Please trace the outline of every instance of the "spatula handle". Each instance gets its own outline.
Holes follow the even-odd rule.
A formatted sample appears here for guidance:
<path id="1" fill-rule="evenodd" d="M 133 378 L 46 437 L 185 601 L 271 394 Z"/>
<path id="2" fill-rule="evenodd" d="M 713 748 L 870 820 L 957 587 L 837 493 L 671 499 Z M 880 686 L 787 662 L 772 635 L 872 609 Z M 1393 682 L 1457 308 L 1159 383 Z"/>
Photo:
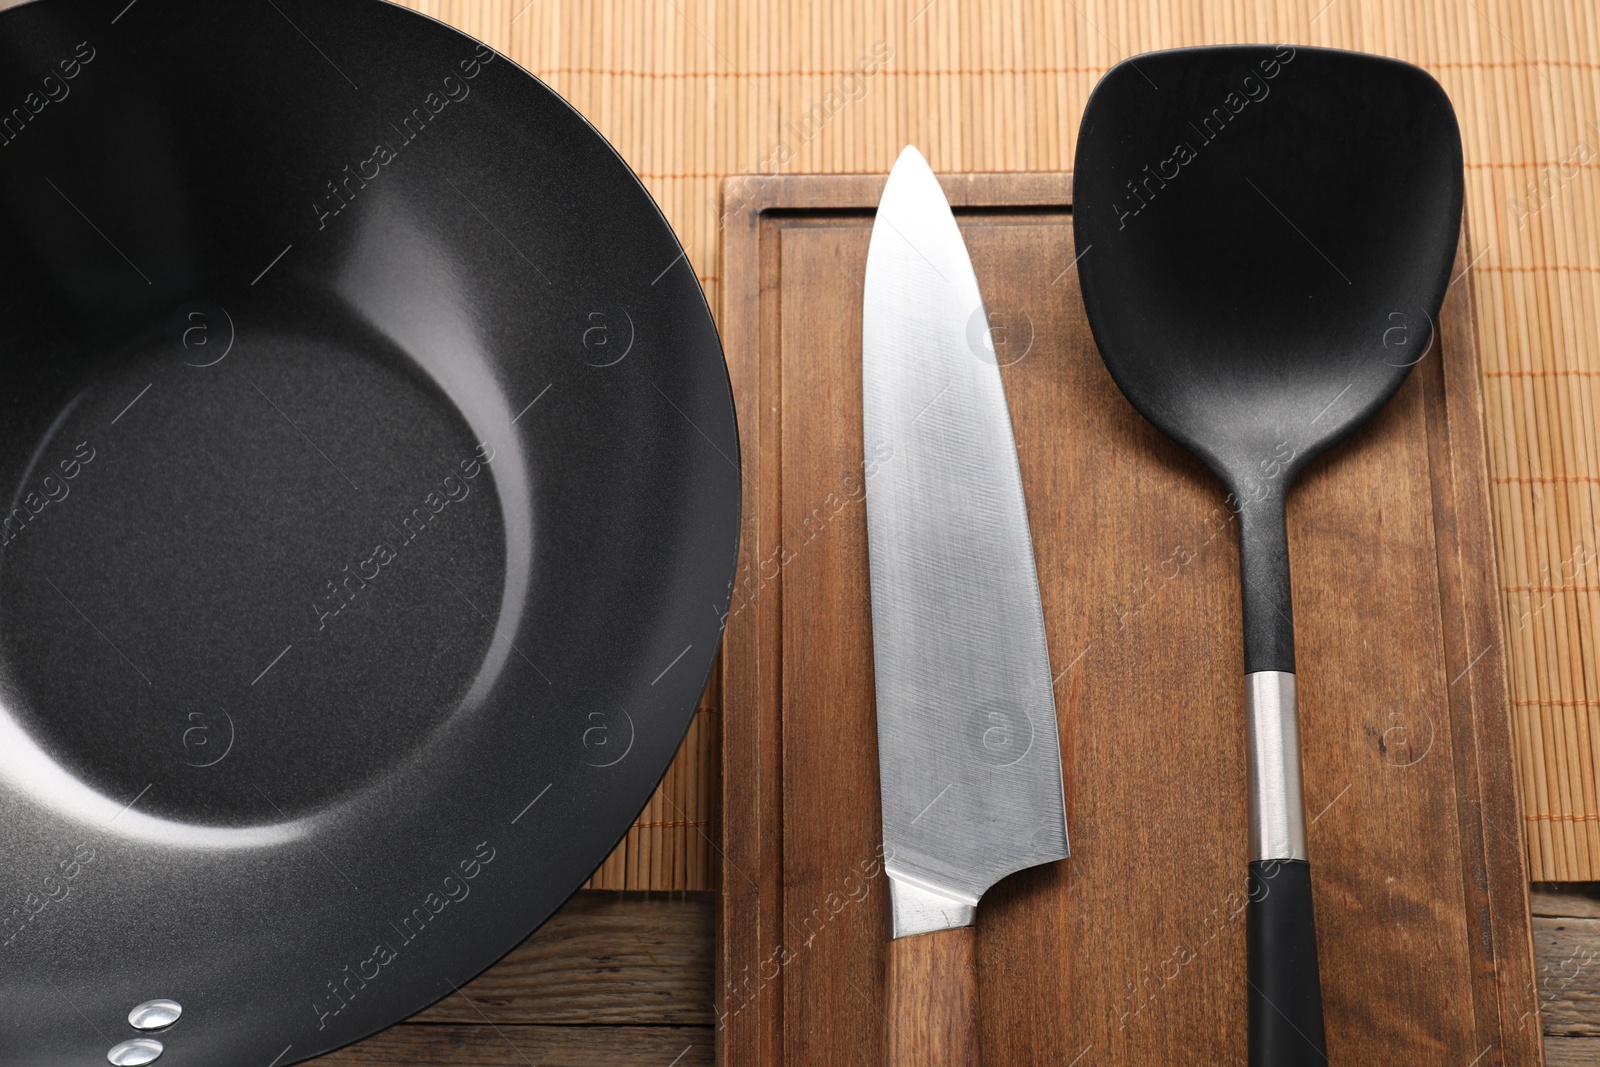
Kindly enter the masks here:
<path id="1" fill-rule="evenodd" d="M 974 927 L 962 927 L 896 938 L 890 942 L 886 995 L 887 1037 L 886 1067 L 978 1067 L 977 988 Z"/>
<path id="2" fill-rule="evenodd" d="M 1250 898 L 1247 919 L 1249 994 L 1248 1067 L 1326 1067 L 1327 1063 L 1309 864 L 1302 860 L 1258 860 L 1250 863 Z"/>
<path id="3" fill-rule="evenodd" d="M 1303 794 L 1287 540 L 1281 486 L 1241 506 L 1240 519 L 1250 816 L 1250 900 L 1247 919 L 1248 965 L 1248 1067 L 1326 1067 L 1327 1062 Z"/>

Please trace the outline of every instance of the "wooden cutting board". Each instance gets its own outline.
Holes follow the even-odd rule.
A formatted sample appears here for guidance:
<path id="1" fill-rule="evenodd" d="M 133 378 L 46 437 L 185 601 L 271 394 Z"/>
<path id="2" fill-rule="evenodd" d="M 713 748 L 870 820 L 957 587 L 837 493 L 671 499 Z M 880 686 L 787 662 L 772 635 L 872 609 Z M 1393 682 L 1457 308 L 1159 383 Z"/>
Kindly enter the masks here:
<path id="1" fill-rule="evenodd" d="M 1218 482 L 1132 411 L 1099 361 L 1076 289 L 1069 174 L 957 175 L 946 179 L 996 329 L 1031 519 L 1056 686 L 1073 858 L 1001 882 L 979 905 L 981 1032 L 986 1063 L 1090 1067 L 1244 1062 L 1247 825 L 1236 534 Z M 1289 502 L 1307 802 L 1331 1064 L 1534 1065 L 1541 1059 L 1522 846 L 1494 574 L 1477 361 L 1467 286 L 1452 284 L 1434 348 L 1375 421 L 1308 469 Z M 862 279 L 873 211 L 886 179 L 878 176 L 739 177 L 725 184 L 723 329 L 741 423 L 746 501 L 741 563 L 726 634 L 717 1017 L 722 1065 L 879 1064 L 888 898 L 881 860 L 863 485 L 889 456 L 862 453 L 860 343 Z"/>

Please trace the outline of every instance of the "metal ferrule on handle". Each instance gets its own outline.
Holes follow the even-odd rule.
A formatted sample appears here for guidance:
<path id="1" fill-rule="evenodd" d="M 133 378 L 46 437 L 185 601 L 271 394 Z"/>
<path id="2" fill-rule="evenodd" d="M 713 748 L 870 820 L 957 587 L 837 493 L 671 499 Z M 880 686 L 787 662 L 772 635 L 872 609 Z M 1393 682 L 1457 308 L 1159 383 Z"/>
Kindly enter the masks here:
<path id="1" fill-rule="evenodd" d="M 1326 1067 L 1327 1058 L 1302 784 L 1295 674 L 1283 671 L 1258 671 L 1247 674 L 1246 704 L 1250 770 L 1251 860 L 1249 867 L 1250 904 L 1247 919 L 1247 946 L 1249 982 L 1248 1067 Z"/>
<path id="2" fill-rule="evenodd" d="M 1246 703 L 1249 758 L 1250 860 L 1307 860 L 1307 832 L 1304 806 L 1299 735 L 1297 716 L 1295 674 L 1279 671 L 1262 671 L 1246 674 Z"/>

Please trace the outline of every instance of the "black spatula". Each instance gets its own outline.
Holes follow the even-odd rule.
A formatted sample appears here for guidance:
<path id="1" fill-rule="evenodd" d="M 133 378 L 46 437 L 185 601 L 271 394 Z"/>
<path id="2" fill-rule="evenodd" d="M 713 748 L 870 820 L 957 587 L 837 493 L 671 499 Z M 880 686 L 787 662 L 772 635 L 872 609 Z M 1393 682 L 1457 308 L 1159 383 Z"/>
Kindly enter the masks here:
<path id="1" fill-rule="evenodd" d="M 1112 377 L 1143 416 L 1203 459 L 1227 486 L 1239 518 L 1250 777 L 1249 1062 L 1252 1067 L 1327 1063 L 1302 796 L 1284 495 L 1303 465 L 1357 428 L 1392 396 L 1429 347 L 1458 240 L 1463 192 L 1461 141 L 1452 107 L 1439 84 L 1419 68 L 1373 55 L 1287 46 L 1239 46 L 1174 50 L 1135 57 L 1110 70 L 1090 97 L 1077 144 L 1073 209 L 1082 293 L 1093 333 Z"/>

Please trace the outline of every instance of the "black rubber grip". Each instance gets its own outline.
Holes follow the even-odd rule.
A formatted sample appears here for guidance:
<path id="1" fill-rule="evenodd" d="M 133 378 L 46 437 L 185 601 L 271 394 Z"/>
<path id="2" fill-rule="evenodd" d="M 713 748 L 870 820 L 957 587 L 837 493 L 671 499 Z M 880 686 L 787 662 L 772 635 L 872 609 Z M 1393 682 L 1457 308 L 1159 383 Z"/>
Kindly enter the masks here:
<path id="1" fill-rule="evenodd" d="M 1309 865 L 1300 860 L 1263 860 L 1249 864 L 1250 897 L 1247 919 L 1249 998 L 1248 1033 L 1248 1067 L 1324 1067 L 1327 1063 Z"/>

